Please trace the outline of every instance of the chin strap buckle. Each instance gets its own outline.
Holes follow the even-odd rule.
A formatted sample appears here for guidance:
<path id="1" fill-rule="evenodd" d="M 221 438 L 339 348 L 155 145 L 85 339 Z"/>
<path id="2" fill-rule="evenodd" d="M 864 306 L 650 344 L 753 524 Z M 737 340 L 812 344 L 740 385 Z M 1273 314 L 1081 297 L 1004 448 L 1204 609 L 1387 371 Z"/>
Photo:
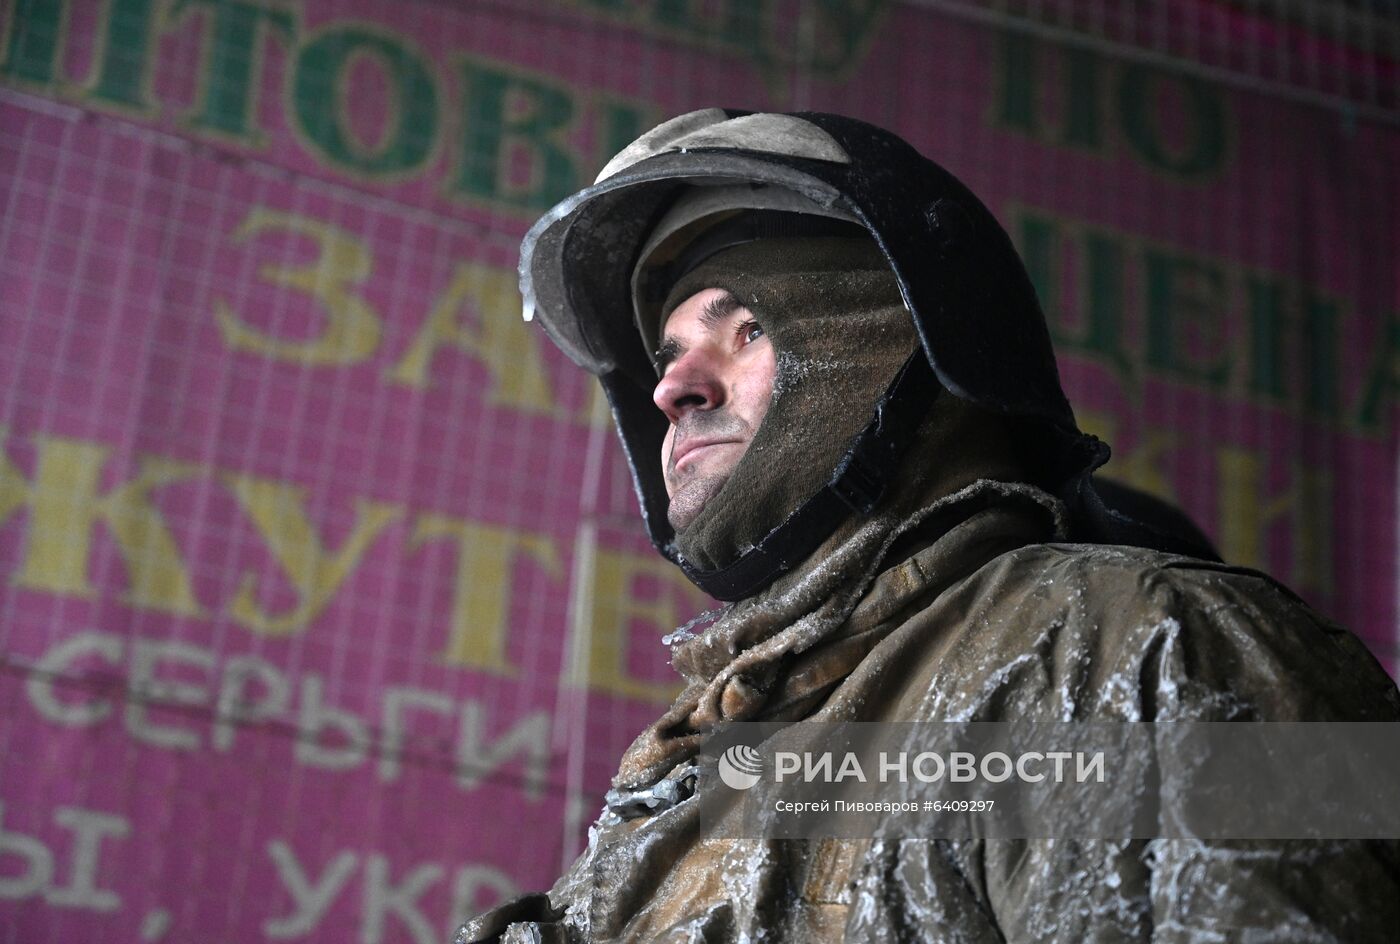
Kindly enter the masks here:
<path id="1" fill-rule="evenodd" d="M 858 514 L 868 516 L 885 492 L 886 484 L 883 476 L 873 467 L 864 463 L 859 455 L 851 453 L 827 485 L 840 500 Z"/>

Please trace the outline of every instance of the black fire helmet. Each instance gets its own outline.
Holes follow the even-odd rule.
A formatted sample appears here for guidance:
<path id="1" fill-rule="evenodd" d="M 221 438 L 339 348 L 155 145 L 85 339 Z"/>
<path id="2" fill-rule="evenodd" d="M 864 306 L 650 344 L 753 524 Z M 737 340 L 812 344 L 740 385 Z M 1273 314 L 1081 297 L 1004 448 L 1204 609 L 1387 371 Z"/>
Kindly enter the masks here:
<path id="1" fill-rule="evenodd" d="M 650 538 L 701 589 L 722 601 L 749 597 L 807 558 L 849 514 L 869 515 L 897 473 L 900 457 L 940 389 L 1012 419 L 1038 484 L 1067 501 L 1076 540 L 1140 545 L 1216 558 L 1207 538 L 1177 509 L 1117 484 L 1096 492 L 1089 475 L 1109 458 L 1108 445 L 1079 430 L 1060 382 L 1048 330 L 1031 281 L 1008 236 L 987 208 L 961 182 L 894 134 L 858 120 L 823 113 L 758 113 L 712 108 L 679 115 L 641 136 L 604 167 L 595 184 L 558 203 L 531 228 L 521 247 L 520 276 L 526 321 L 539 318 L 551 338 L 571 360 L 599 378 L 611 405 Z M 791 209 L 795 200 L 819 215 L 854 221 L 870 233 L 890 264 L 923 349 L 902 368 L 822 489 L 735 562 L 715 570 L 699 571 L 676 552 L 661 464 L 661 444 L 669 424 L 651 400 L 658 375 L 634 313 L 633 276 L 643 249 L 679 196 L 700 187 L 750 188 L 753 209 Z"/>

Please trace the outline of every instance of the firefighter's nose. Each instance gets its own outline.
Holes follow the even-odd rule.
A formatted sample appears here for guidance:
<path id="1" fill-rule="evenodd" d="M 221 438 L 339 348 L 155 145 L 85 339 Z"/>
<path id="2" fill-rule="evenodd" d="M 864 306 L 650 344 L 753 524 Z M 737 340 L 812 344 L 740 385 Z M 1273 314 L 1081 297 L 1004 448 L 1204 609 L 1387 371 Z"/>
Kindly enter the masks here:
<path id="1" fill-rule="evenodd" d="M 711 357 L 702 350 L 697 349 L 685 353 L 670 364 L 654 390 L 653 399 L 656 405 L 667 417 L 673 426 L 690 411 L 715 409 L 724 402 L 724 387 Z"/>

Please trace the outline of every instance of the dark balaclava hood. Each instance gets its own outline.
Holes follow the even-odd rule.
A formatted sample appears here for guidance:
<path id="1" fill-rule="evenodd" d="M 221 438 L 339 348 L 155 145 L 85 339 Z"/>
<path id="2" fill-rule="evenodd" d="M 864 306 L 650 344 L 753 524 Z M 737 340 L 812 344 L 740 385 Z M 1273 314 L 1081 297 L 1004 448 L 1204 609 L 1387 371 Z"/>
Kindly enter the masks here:
<path id="1" fill-rule="evenodd" d="M 689 297 L 707 288 L 725 288 L 751 311 L 775 348 L 777 369 L 770 409 L 733 473 L 695 519 L 676 534 L 676 549 L 694 566 L 706 570 L 726 566 L 761 539 L 823 486 L 853 438 L 869 420 L 876 402 L 919 342 L 891 269 L 874 242 L 869 238 L 796 237 L 760 239 L 718 252 L 681 277 L 671 289 L 659 314 L 662 320 Z M 944 392 L 937 398 L 919 438 L 904 462 L 898 492 L 917 492 L 920 499 L 937 498 L 981 477 L 1017 478 L 1008 438 L 998 418 Z"/>

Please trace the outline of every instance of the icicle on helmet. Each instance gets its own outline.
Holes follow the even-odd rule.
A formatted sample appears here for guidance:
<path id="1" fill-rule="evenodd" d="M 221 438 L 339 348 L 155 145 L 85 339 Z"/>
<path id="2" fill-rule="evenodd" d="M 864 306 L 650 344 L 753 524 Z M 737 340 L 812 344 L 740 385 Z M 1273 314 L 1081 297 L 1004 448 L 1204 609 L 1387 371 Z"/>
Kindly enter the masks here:
<path id="1" fill-rule="evenodd" d="M 606 165 L 594 184 L 559 203 L 532 227 L 521 246 L 520 274 L 526 321 L 536 318 L 568 358 L 598 377 L 611 404 L 650 538 L 700 589 L 724 601 L 749 597 L 807 558 L 849 514 L 868 515 L 891 484 L 901 456 L 940 388 L 1015 421 L 1018 438 L 1037 468 L 1036 482 L 1068 502 L 1080 539 L 1144 545 L 1214 557 L 1206 539 L 1176 510 L 1114 485 L 1105 493 L 1130 500 L 1138 517 L 1108 508 L 1090 483 L 1089 474 L 1108 459 L 1108 446 L 1079 430 L 1059 380 L 1049 334 L 1031 282 L 1007 234 L 983 204 L 953 176 L 889 131 L 852 119 L 823 113 L 751 113 L 713 108 L 677 116 L 638 138 Z M 737 560 L 716 570 L 699 570 L 676 553 L 661 462 L 661 444 L 669 423 L 651 400 L 657 378 L 635 302 L 640 259 L 685 222 L 671 213 L 680 196 L 713 187 L 714 209 L 739 208 L 801 213 L 860 225 L 873 237 L 892 269 L 922 345 L 897 374 L 823 487 Z"/>

